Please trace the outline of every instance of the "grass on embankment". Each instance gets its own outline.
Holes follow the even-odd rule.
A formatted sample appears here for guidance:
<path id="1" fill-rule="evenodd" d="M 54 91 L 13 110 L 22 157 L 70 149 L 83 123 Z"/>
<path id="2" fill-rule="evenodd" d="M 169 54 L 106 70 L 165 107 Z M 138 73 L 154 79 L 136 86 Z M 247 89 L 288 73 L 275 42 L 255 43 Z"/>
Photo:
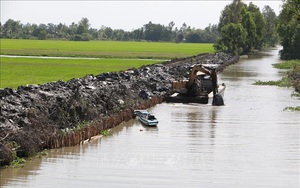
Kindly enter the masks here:
<path id="1" fill-rule="evenodd" d="M 289 87 L 293 86 L 293 84 L 290 79 L 286 76 L 284 76 L 281 80 L 271 81 L 263 81 L 259 80 L 254 83 L 254 85 L 265 85 L 274 86 L 285 87 Z"/>
<path id="2" fill-rule="evenodd" d="M 300 88 L 300 60 L 290 60 L 281 63 L 275 64 L 273 64 L 274 67 L 280 69 L 290 69 L 286 73 L 281 80 L 273 81 L 267 81 L 265 82 L 261 81 L 257 81 L 253 84 L 256 85 L 273 85 L 281 87 L 294 87 L 296 92 L 299 92 L 291 95 L 299 98 L 300 92 L 299 94 Z M 284 109 L 284 110 L 295 111 L 300 111 L 300 106 L 293 107 L 289 106 Z"/>
<path id="3" fill-rule="evenodd" d="M 289 61 L 285 61 L 281 63 L 273 64 L 273 68 L 274 67 L 278 69 L 292 69 L 296 66 L 300 66 L 300 60 L 287 60 Z"/>
<path id="4" fill-rule="evenodd" d="M 261 81 L 259 80 L 254 83 L 254 85 L 270 85 L 282 87 L 290 87 L 294 85 L 294 81 L 289 78 L 289 73 L 290 75 L 291 71 L 288 71 L 287 74 L 285 74 L 281 80 L 273 81 Z M 273 67 L 280 69 L 293 69 L 293 71 L 297 71 L 297 69 L 299 73 L 300 71 L 300 60 L 291 60 L 280 63 L 274 64 L 273 63 Z"/>
<path id="5" fill-rule="evenodd" d="M 1 45 L 1 55 L 15 55 L 38 56 L 76 57 L 80 57 L 123 58 L 141 58 L 145 59 L 149 58 L 154 59 L 168 59 L 179 58 L 196 55 L 202 53 L 211 53 L 215 52 L 213 44 L 195 43 L 182 43 L 152 42 L 136 42 L 114 41 L 72 41 L 50 40 L 35 40 L 13 39 L 0 39 Z"/>
<path id="6" fill-rule="evenodd" d="M 139 68 L 143 65 L 147 65 L 157 63 L 161 61 L 155 60 L 146 60 L 124 59 L 55 59 L 33 58 L 13 58 L 1 57 L 1 73 L 0 88 L 12 87 L 15 88 L 21 85 L 32 84 L 43 84 L 43 83 L 61 80 L 66 81 L 75 78 L 83 77 L 89 74 L 97 75 L 101 73 L 108 72 L 112 72 L 126 70 L 133 67 Z"/>

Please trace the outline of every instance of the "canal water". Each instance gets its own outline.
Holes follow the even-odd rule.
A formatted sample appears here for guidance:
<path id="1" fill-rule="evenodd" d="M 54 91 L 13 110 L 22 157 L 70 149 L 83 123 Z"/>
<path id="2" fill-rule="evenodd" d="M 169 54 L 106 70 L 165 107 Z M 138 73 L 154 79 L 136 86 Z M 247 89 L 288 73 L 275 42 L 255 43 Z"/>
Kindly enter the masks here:
<path id="1" fill-rule="evenodd" d="M 7 169 L 1 169 L 0 187 L 127 187 L 220 187 L 224 188 L 241 187 L 265 187 L 273 188 L 278 187 L 299 188 L 299 136 L 300 116 L 299 112 L 282 111 L 285 107 L 300 105 L 299 100 L 291 97 L 292 88 L 281 88 L 274 86 L 259 86 L 251 85 L 257 80 L 267 81 L 280 79 L 282 74 L 279 70 L 272 68 L 271 64 L 279 62 L 277 48 L 266 52 L 263 56 L 242 60 L 238 63 L 227 68 L 219 77 L 219 82 L 224 82 L 227 86 L 224 99 L 226 106 L 219 107 L 197 104 L 175 104 L 163 103 L 149 109 L 158 119 L 160 124 L 155 128 L 148 128 L 143 126 L 136 120 L 131 120 L 111 130 L 112 134 L 79 146 L 50 150 L 46 156 L 29 160 L 23 168 Z"/>

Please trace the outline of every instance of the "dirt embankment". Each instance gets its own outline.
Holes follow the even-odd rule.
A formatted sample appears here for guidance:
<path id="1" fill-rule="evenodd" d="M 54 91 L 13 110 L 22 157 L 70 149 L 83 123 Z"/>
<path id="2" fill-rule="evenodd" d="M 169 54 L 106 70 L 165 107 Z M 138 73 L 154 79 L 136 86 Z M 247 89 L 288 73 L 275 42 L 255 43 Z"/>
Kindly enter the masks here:
<path id="1" fill-rule="evenodd" d="M 190 66 L 195 63 L 208 63 L 219 64 L 220 70 L 224 69 L 228 65 L 238 62 L 238 57 L 232 56 L 222 53 L 215 54 L 201 54 L 197 56 L 186 58 L 173 60 L 159 64 L 144 67 L 137 69 L 132 69 L 122 72 L 106 73 L 95 76 L 89 75 L 83 78 L 73 79 L 66 82 L 61 81 L 48 83 L 41 85 L 35 85 L 21 86 L 16 90 L 8 88 L 4 89 L 0 89 L 0 103 L 1 107 L 0 114 L 0 166 L 9 164 L 17 154 L 18 157 L 27 157 L 45 149 L 76 145 L 91 137 L 99 134 L 101 130 L 108 129 L 133 118 L 133 110 L 148 108 L 157 104 L 163 102 L 164 98 L 170 94 L 171 81 L 186 77 Z"/>
<path id="2" fill-rule="evenodd" d="M 296 65 L 298 66 L 294 66 L 293 70 L 288 73 L 288 77 L 292 80 L 293 84 L 294 87 L 296 92 L 300 93 L 300 65 Z"/>

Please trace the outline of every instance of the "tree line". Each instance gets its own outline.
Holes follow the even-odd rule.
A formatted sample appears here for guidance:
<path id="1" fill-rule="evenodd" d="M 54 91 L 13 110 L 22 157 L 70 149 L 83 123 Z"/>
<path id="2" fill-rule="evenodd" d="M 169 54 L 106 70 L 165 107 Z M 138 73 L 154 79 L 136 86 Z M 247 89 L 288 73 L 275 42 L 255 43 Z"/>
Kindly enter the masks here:
<path id="1" fill-rule="evenodd" d="M 277 30 L 281 40 L 281 44 L 283 48 L 280 53 L 281 58 L 284 59 L 300 59 L 300 0 L 285 0 L 283 6 L 282 5 L 282 10 L 278 18 Z"/>
<path id="2" fill-rule="evenodd" d="M 259 8 L 251 2 L 248 6 L 240 0 L 233 0 L 233 2 L 225 7 L 221 14 L 218 29 L 220 36 L 215 45 L 214 44 L 215 49 L 222 51 L 229 52 L 235 54 L 247 54 L 254 50 L 259 50 L 265 47 L 270 46 L 275 46 L 278 42 L 278 36 L 276 30 L 276 23 L 277 17 L 275 13 L 269 6 L 264 6 L 262 13 Z"/>
<path id="3" fill-rule="evenodd" d="M 80 41 L 99 40 L 136 41 L 152 41 L 200 43 L 214 43 L 214 48 L 218 51 L 222 51 L 238 55 L 250 53 L 255 50 L 260 50 L 266 47 L 272 47 L 279 43 L 284 47 L 280 54 L 282 59 L 300 59 L 300 0 L 283 0 L 283 5 L 279 17 L 269 5 L 265 6 L 262 11 L 253 3 L 246 4 L 239 0 L 233 0 L 232 3 L 226 6 L 221 13 L 218 25 L 210 25 L 203 29 L 192 28 L 184 23 L 180 28 L 174 27 L 175 23 L 172 21 L 167 26 L 150 22 L 137 29 L 130 31 L 125 31 L 121 29 L 113 29 L 109 27 L 103 26 L 99 29 L 91 28 L 88 18 L 82 18 L 77 24 L 73 22 L 70 26 L 60 23 L 57 25 L 51 23 L 45 24 L 22 24 L 18 21 L 10 19 L 6 21 L 3 25 L 0 22 L 0 38 L 41 39 L 39 40 L 50 39 L 58 39 Z"/>
<path id="4" fill-rule="evenodd" d="M 252 3 L 247 5 L 240 0 L 233 0 L 233 2 L 225 7 L 221 14 L 219 23 L 218 25 L 219 37 L 214 45 L 216 50 L 223 51 L 235 54 L 247 54 L 254 50 L 259 50 L 265 47 L 274 46 L 279 43 L 284 47 L 280 52 L 281 59 L 300 59 L 300 0 L 283 0 L 283 7 L 278 17 L 275 13 L 269 6 L 264 6 L 262 13 L 257 6 Z"/>
<path id="5" fill-rule="evenodd" d="M 218 35 L 217 25 L 210 25 L 203 29 L 196 29 L 183 23 L 180 28 L 174 27 L 175 23 L 172 21 L 167 26 L 150 22 L 146 24 L 142 27 L 131 31 L 125 31 L 121 29 L 113 29 L 109 27 L 103 26 L 99 29 L 91 28 L 88 18 L 82 18 L 77 24 L 73 22 L 70 26 L 60 23 L 56 25 L 52 23 L 44 24 L 23 24 L 12 19 L 7 20 L 3 25 L 0 23 L 1 30 L 0 34 L 0 38 L 21 39 L 38 39 L 42 40 L 49 39 L 58 39 L 79 41 L 100 40 L 132 41 L 149 41 L 178 42 L 203 43 L 214 43 Z"/>

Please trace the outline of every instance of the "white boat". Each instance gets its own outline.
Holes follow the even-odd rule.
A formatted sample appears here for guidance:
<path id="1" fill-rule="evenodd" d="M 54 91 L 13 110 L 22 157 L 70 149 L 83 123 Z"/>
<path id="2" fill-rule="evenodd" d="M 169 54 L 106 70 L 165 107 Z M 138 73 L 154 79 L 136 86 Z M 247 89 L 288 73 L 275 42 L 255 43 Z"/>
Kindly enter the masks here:
<path id="1" fill-rule="evenodd" d="M 139 121 L 145 125 L 150 126 L 156 126 L 158 123 L 158 121 L 155 116 L 151 114 L 146 110 L 135 110 L 134 113 L 137 117 L 138 116 Z"/>

